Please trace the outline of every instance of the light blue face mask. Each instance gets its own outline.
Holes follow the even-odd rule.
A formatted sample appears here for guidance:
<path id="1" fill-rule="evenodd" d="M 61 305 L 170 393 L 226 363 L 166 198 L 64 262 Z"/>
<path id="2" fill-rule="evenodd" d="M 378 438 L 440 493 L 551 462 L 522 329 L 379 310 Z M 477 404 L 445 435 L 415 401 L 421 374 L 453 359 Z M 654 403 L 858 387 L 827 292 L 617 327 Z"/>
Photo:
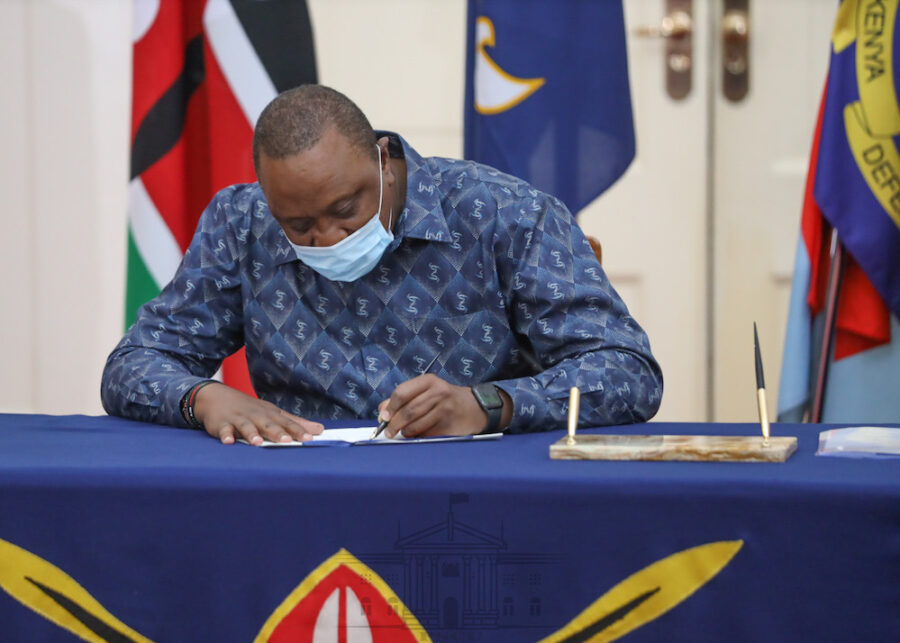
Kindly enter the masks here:
<path id="1" fill-rule="evenodd" d="M 352 282 L 367 274 L 375 267 L 394 237 L 390 229 L 392 221 L 392 211 L 387 231 L 381 222 L 380 218 L 383 190 L 383 175 L 381 169 L 380 148 L 376 145 L 379 155 L 379 178 L 380 182 L 378 211 L 366 224 L 339 242 L 327 247 L 317 247 L 292 244 L 299 259 L 308 266 L 329 280 L 347 282 Z"/>

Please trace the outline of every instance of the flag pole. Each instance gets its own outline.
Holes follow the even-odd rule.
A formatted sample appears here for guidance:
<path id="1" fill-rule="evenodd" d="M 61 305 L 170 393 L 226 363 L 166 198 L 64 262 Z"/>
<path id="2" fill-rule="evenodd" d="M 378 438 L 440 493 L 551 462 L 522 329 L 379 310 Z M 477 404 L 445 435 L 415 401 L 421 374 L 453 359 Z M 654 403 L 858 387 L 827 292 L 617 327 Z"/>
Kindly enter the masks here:
<path id="1" fill-rule="evenodd" d="M 827 379 L 827 374 L 834 340 L 838 302 L 842 283 L 844 260 L 843 246 L 839 239 L 837 229 L 832 227 L 830 247 L 830 264 L 824 312 L 825 316 L 814 389 L 812 406 L 808 421 L 814 423 L 821 423 Z"/>

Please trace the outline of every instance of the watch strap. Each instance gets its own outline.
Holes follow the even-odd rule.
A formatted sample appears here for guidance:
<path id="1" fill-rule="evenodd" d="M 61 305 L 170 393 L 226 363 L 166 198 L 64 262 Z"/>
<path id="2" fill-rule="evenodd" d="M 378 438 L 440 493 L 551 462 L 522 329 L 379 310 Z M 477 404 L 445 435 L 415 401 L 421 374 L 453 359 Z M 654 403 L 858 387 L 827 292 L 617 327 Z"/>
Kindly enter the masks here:
<path id="1" fill-rule="evenodd" d="M 495 385 L 487 383 L 477 385 L 472 388 L 473 395 L 481 408 L 486 413 L 488 420 L 487 426 L 480 432 L 484 434 L 497 433 L 499 429 L 502 417 L 503 404 L 502 399 L 499 394 L 499 390 Z M 496 399 L 495 403 L 488 402 L 492 398 Z"/>

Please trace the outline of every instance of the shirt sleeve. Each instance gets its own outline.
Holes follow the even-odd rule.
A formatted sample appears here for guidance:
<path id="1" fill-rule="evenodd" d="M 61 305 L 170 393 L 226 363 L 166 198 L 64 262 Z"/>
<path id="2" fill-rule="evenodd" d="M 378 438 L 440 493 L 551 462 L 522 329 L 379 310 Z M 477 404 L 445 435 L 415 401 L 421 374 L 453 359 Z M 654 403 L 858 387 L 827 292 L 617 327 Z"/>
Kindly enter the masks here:
<path id="1" fill-rule="evenodd" d="M 543 370 L 533 376 L 494 382 L 513 400 L 514 412 L 508 432 L 562 429 L 566 426 L 570 387 L 578 387 L 581 393 L 579 426 L 586 427 L 633 423 L 651 419 L 661 403 L 663 381 L 661 369 L 652 355 L 647 334 L 629 314 L 625 304 L 612 287 L 580 227 L 561 201 L 540 193 L 516 205 L 519 216 L 510 224 L 498 213 L 498 224 L 509 229 L 496 237 L 508 240 L 506 247 L 498 247 L 497 264 L 514 330 L 529 344 L 528 348 Z"/>
<path id="2" fill-rule="evenodd" d="M 107 359 L 101 382 L 101 399 L 105 410 L 110 414 L 137 420 L 177 426 L 188 426 L 179 409 L 181 398 L 196 382 L 212 377 L 224 359 L 243 345 L 241 282 L 238 256 L 239 247 L 230 222 L 232 210 L 232 193 L 229 189 L 220 192 L 202 214 L 196 233 L 173 279 L 160 294 L 140 309 L 135 322 Z"/>

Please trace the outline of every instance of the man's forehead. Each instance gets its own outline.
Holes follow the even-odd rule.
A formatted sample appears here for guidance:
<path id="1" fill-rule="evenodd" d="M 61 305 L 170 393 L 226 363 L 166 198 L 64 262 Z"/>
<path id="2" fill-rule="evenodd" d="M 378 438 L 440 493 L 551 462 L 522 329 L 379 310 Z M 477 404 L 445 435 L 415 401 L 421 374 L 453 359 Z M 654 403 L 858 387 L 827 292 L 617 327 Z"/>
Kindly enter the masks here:
<path id="1" fill-rule="evenodd" d="M 378 158 L 375 144 L 364 150 L 357 145 L 353 145 L 341 134 L 334 137 L 323 137 L 312 147 L 299 153 L 281 158 L 271 158 L 263 152 L 260 155 L 260 173 L 267 178 L 288 174 L 311 177 L 341 173 L 350 174 L 357 172 L 367 172 L 370 164 Z"/>

